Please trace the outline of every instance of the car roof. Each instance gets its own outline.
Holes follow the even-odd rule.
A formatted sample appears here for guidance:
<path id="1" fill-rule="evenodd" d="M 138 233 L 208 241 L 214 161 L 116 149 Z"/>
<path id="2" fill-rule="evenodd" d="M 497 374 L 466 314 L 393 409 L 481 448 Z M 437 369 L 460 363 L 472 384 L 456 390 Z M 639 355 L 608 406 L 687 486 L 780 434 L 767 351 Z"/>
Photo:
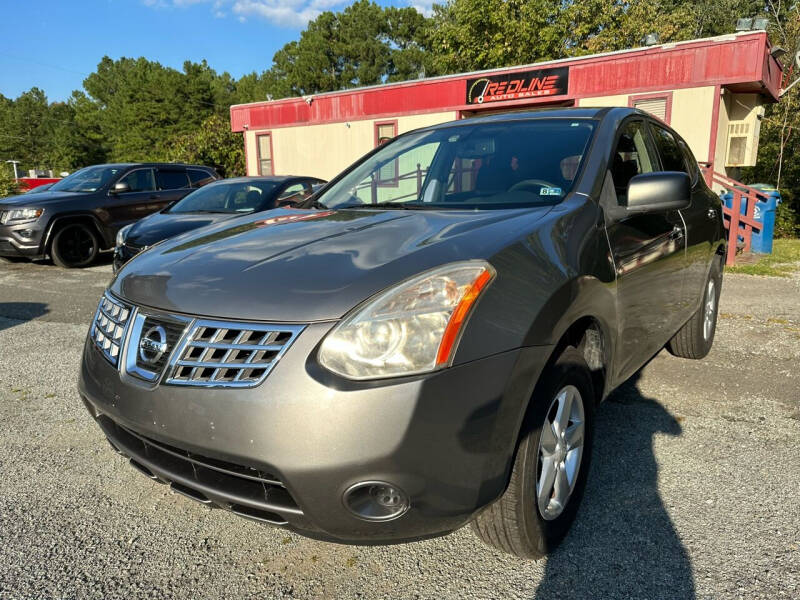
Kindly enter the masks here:
<path id="1" fill-rule="evenodd" d="M 172 162 L 125 162 L 123 163 L 108 163 L 92 165 L 87 165 L 87 167 L 98 167 L 125 168 L 141 166 L 150 167 L 179 167 L 198 168 L 208 170 L 214 170 L 214 168 L 206 165 L 180 163 Z"/>
<path id="2" fill-rule="evenodd" d="M 616 118 L 622 118 L 630 114 L 637 114 L 645 116 L 649 114 L 635 108 L 621 107 L 584 107 L 566 108 L 560 107 L 558 108 L 546 108 L 495 114 L 484 116 L 478 116 L 465 119 L 455 122 L 442 123 L 424 128 L 424 130 L 435 130 L 460 125 L 468 125 L 486 123 L 499 123 L 529 120 L 561 118 L 562 119 L 589 119 L 600 120 L 612 115 Z"/>
<path id="3" fill-rule="evenodd" d="M 322 181 L 320 178 L 313 176 L 283 175 L 275 175 L 271 176 L 243 176 L 227 178 L 218 180 L 209 185 L 224 183 L 264 182 L 281 183 L 296 179 L 310 179 Z"/>

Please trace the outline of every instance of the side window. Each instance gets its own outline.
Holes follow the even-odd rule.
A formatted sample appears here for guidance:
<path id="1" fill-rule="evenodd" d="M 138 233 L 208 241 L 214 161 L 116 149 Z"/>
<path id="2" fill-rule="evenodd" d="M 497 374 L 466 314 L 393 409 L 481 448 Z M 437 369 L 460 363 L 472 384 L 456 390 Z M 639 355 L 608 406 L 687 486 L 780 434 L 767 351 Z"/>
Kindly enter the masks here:
<path id="1" fill-rule="evenodd" d="M 189 187 L 189 184 L 186 172 L 178 170 L 166 170 L 158 169 L 157 176 L 158 188 L 161 190 L 171 190 L 185 188 Z"/>
<path id="2" fill-rule="evenodd" d="M 131 192 L 140 192 L 155 191 L 155 182 L 152 169 L 137 169 L 120 178 L 119 182 L 128 184 Z"/>
<path id="3" fill-rule="evenodd" d="M 654 124 L 651 128 L 659 154 L 661 158 L 662 168 L 665 171 L 676 171 L 688 173 L 686 162 L 683 154 L 674 136 L 667 130 Z"/>
<path id="4" fill-rule="evenodd" d="M 201 187 L 205 185 L 214 181 L 214 177 L 208 172 L 196 169 L 189 169 L 188 172 L 189 178 L 191 183 L 191 187 L 196 188 Z"/>
<path id="5" fill-rule="evenodd" d="M 257 145 L 259 164 L 259 174 L 263 176 L 268 176 L 273 175 L 272 147 L 270 134 L 262 134 L 257 136 Z"/>
<path id="6" fill-rule="evenodd" d="M 691 179 L 693 185 L 697 182 L 701 175 L 698 163 L 688 146 L 684 141 L 679 139 L 678 143 L 684 155 Z"/>
<path id="7" fill-rule="evenodd" d="M 633 121 L 626 124 L 623 128 L 612 157 L 611 172 L 618 198 L 621 202 L 626 197 L 629 183 L 634 176 L 655 171 L 655 162 L 649 150 L 643 121 Z"/>

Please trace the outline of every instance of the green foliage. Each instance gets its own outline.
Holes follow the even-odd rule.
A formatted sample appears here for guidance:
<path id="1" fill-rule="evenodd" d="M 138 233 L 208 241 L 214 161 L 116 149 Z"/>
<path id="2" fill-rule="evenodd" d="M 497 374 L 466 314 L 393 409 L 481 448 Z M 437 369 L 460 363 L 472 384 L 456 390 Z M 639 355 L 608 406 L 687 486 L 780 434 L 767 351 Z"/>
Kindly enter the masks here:
<path id="1" fill-rule="evenodd" d="M 0 198 L 3 198 L 14 195 L 19 193 L 19 186 L 13 177 L 13 173 L 9 167 L 9 165 L 4 164 L 0 164 Z"/>
<path id="2" fill-rule="evenodd" d="M 271 93 L 277 98 L 292 95 L 302 95 L 415 78 L 426 65 L 424 46 L 426 19 L 413 8 L 382 7 L 368 0 L 358 0 L 339 13 L 325 12 L 309 23 L 307 29 L 302 32 L 299 40 L 291 42 L 276 53 L 273 60 Z"/>
<path id="3" fill-rule="evenodd" d="M 779 188 L 784 202 L 776 214 L 775 235 L 789 237 L 800 236 L 800 83 L 782 97 L 779 103 L 768 105 L 761 123 L 758 160 L 755 167 L 743 170 L 742 179 L 749 183 L 768 183 Z M 770 34 L 773 43 L 786 49 L 800 49 L 800 2 L 786 8 L 788 3 L 768 0 L 767 4 L 773 18 Z M 800 75 L 793 67 L 794 51 L 790 51 L 782 59 L 785 74 L 789 74 L 785 86 Z"/>
<path id="4" fill-rule="evenodd" d="M 774 241 L 772 254 L 761 256 L 755 263 L 738 265 L 725 268 L 726 272 L 731 272 L 752 275 L 783 277 L 788 277 L 800 269 L 800 239 L 779 239 Z"/>
<path id="5" fill-rule="evenodd" d="M 800 237 L 800 219 L 797 213 L 788 202 L 784 202 L 777 207 L 775 224 L 774 229 L 774 238 L 785 238 Z"/>
<path id="6" fill-rule="evenodd" d="M 175 136 L 167 145 L 166 154 L 167 160 L 212 166 L 224 177 L 240 176 L 245 174 L 245 166 L 242 136 L 231 131 L 229 122 L 218 115 L 212 115 L 202 122 L 195 130 Z"/>

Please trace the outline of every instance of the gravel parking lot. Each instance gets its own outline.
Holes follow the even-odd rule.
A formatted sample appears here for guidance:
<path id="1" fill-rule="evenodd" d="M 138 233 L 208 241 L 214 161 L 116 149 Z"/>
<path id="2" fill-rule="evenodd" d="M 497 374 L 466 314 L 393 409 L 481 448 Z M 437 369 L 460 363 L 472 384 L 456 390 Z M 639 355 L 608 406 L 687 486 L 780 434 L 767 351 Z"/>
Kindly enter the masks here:
<path id="1" fill-rule="evenodd" d="M 50 265 L 0 261 L 0 598 L 671 598 L 799 598 L 800 587 L 800 273 L 786 279 L 725 275 L 716 345 L 705 361 L 683 361 L 663 352 L 599 408 L 592 472 L 578 520 L 565 542 L 548 560 L 528 563 L 486 548 L 467 528 L 441 539 L 390 547 L 348 547 L 317 542 L 208 509 L 144 478 L 111 450 L 79 401 L 75 386 L 81 348 L 96 303 L 112 273 L 108 263 L 82 271 L 66 271 Z"/>

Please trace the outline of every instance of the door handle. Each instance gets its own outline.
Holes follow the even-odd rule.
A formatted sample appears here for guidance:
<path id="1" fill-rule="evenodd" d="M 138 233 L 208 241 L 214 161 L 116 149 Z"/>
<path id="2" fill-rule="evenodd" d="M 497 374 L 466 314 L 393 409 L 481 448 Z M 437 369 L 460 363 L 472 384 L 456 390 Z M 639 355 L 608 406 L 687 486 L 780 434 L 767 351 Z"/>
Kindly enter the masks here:
<path id="1" fill-rule="evenodd" d="M 154 200 L 158 199 L 158 196 L 154 194 L 151 194 L 149 198 L 149 199 Z"/>

